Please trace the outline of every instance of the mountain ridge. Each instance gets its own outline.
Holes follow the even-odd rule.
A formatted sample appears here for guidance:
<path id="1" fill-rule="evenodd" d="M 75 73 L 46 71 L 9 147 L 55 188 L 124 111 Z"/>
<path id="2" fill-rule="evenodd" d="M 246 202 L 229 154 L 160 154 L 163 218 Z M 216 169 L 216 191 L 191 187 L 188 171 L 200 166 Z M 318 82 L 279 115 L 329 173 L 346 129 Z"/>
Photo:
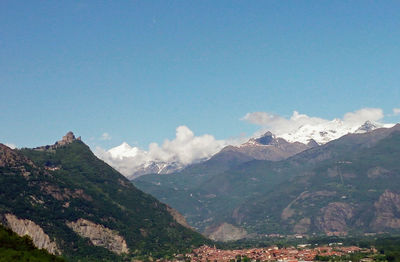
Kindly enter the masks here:
<path id="1" fill-rule="evenodd" d="M 208 173 L 200 173 L 205 179 L 199 182 L 194 180 L 195 174 L 182 173 L 173 175 L 155 176 L 144 176 L 132 181 L 140 188 L 148 192 L 181 211 L 187 218 L 190 223 L 201 231 L 214 234 L 208 230 L 226 223 L 245 230 L 250 234 L 290 234 L 299 233 L 340 234 L 361 233 L 371 229 L 375 231 L 400 228 L 396 221 L 400 218 L 396 215 L 400 208 L 397 198 L 399 193 L 394 185 L 400 183 L 400 167 L 395 159 L 400 155 L 400 123 L 390 128 L 381 128 L 361 134 L 349 134 L 323 145 L 306 150 L 281 161 L 254 160 L 238 164 L 222 172 Z M 385 209 L 385 203 L 395 209 Z M 374 220 L 371 215 L 381 219 Z M 391 225 L 396 227 L 386 227 Z"/>
<path id="2" fill-rule="evenodd" d="M 228 145 L 213 154 L 195 158 L 188 162 L 182 162 L 179 157 L 175 156 L 167 160 L 157 155 L 153 155 L 148 152 L 137 147 L 132 147 L 125 142 L 118 146 L 112 148 L 107 151 L 99 151 L 98 156 L 119 170 L 131 180 L 142 175 L 151 174 L 167 174 L 179 172 L 189 166 L 207 161 L 217 154 L 221 153 L 230 149 L 231 151 L 237 147 L 242 148 L 235 151 L 245 151 L 255 159 L 263 159 L 276 161 L 290 156 L 308 148 L 324 144 L 349 133 L 361 133 L 368 132 L 381 127 L 392 127 L 392 124 L 381 124 L 376 122 L 368 121 L 358 124 L 351 124 L 338 119 L 326 122 L 312 125 L 304 125 L 300 126 L 296 129 L 286 133 L 279 132 L 275 135 L 268 131 L 260 136 L 251 138 L 245 143 L 238 145 Z M 273 151 L 271 157 L 264 156 L 268 153 L 260 153 L 259 146 L 268 146 L 269 141 L 273 143 L 269 145 L 277 148 L 269 151 Z M 282 142 L 280 147 L 278 141 Z M 268 139 L 263 141 L 261 139 Z"/>

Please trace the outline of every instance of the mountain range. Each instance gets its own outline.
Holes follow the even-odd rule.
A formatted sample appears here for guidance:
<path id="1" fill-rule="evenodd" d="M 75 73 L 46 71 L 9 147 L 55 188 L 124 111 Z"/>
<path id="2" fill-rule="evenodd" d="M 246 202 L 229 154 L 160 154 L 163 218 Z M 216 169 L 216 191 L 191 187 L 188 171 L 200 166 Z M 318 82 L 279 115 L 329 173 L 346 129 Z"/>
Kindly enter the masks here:
<path id="1" fill-rule="evenodd" d="M 0 143 L 0 223 L 22 236 L 26 234 L 31 237 L 35 246 L 44 249 L 53 254 L 61 255 L 69 261 L 121 261 L 151 257 L 165 257 L 208 242 L 202 235 L 193 231 L 178 212 L 149 195 L 135 188 L 132 183 L 114 169 L 96 157 L 84 143 L 70 132 L 55 144 L 31 149 L 12 149 Z"/>
<path id="2" fill-rule="evenodd" d="M 243 150 L 242 148 L 272 144 L 274 148 L 283 143 L 293 144 L 268 133 L 257 140 L 253 139 L 246 144 L 238 147 L 226 148 L 207 161 L 189 166 L 177 173 L 162 175 L 144 175 L 132 181 L 135 185 L 175 208 L 183 214 L 191 225 L 215 240 L 230 240 L 274 234 L 313 234 L 342 235 L 387 232 L 395 232 L 400 230 L 400 161 L 400 124 L 387 128 L 379 128 L 367 122 L 353 134 L 348 134 L 321 145 L 314 143 L 300 147 L 299 151 L 280 158 L 266 160 L 266 154 L 256 154 L 251 150 Z"/>
<path id="3" fill-rule="evenodd" d="M 324 144 L 331 141 L 339 138 L 345 135 L 353 133 L 363 133 L 368 132 L 374 130 L 378 128 L 389 128 L 394 126 L 394 124 L 383 124 L 375 122 L 367 121 L 361 124 L 355 124 L 344 121 L 340 119 L 335 119 L 331 121 L 325 121 L 321 123 L 313 124 L 306 124 L 302 125 L 295 129 L 289 132 L 284 132 L 279 134 L 278 136 L 283 138 L 290 142 L 295 142 L 308 143 L 311 139 L 315 141 L 319 144 Z"/>
<path id="4" fill-rule="evenodd" d="M 88 261 L 145 259 L 151 257 L 168 257 L 196 246 L 213 243 L 193 229 L 214 240 L 225 241 L 281 234 L 324 235 L 350 235 L 400 232 L 400 124 L 387 128 L 379 128 L 368 121 L 352 133 L 322 144 L 310 139 L 307 144 L 299 142 L 290 142 L 269 132 L 238 146 L 227 146 L 207 160 L 187 166 L 178 172 L 167 174 L 147 174 L 130 181 L 117 171 L 95 156 L 83 141 L 70 132 L 54 144 L 35 148 L 12 149 L 0 143 L 0 223 L 20 235 L 28 234 L 36 247 L 46 249 L 49 253 L 63 256 L 67 261 Z"/>
<path id="5" fill-rule="evenodd" d="M 282 132 L 275 134 L 268 132 L 261 136 L 256 138 L 252 138 L 243 144 L 237 145 L 229 145 L 223 148 L 220 153 L 228 151 L 244 152 L 248 156 L 254 159 L 263 160 L 281 160 L 314 146 L 321 145 L 350 133 L 362 133 L 371 131 L 375 129 L 384 127 L 388 128 L 394 126 L 391 124 L 384 124 L 368 121 L 362 124 L 350 124 L 339 119 L 316 124 L 304 124 L 295 129 L 290 132 Z M 195 158 L 190 162 L 183 162 L 177 157 L 172 157 L 167 160 L 156 157 L 137 147 L 133 147 L 125 142 L 120 145 L 100 154 L 98 156 L 121 172 L 131 180 L 142 175 L 149 174 L 168 174 L 180 171 L 190 165 L 206 161 L 215 156 L 215 154 L 208 156 L 203 155 L 201 158 Z M 272 139 L 273 136 L 274 141 L 270 142 L 262 139 Z"/>

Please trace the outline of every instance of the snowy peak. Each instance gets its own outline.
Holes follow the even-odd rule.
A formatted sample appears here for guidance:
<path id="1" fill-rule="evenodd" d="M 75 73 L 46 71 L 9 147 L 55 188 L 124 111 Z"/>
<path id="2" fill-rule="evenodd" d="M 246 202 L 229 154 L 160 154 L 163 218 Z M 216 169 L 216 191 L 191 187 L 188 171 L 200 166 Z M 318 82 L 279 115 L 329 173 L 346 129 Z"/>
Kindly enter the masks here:
<path id="1" fill-rule="evenodd" d="M 365 123 L 358 128 L 355 132 L 356 133 L 363 133 L 372 131 L 378 128 L 383 127 L 376 124 L 375 124 L 370 121 L 366 121 Z"/>
<path id="2" fill-rule="evenodd" d="M 270 132 L 265 133 L 263 136 L 262 136 L 254 140 L 258 143 L 262 145 L 269 145 L 273 143 L 275 138 L 275 136 Z"/>
<path id="3" fill-rule="evenodd" d="M 124 142 L 122 144 L 116 147 L 112 148 L 107 151 L 98 151 L 97 154 L 100 158 L 114 167 L 128 178 L 132 179 L 145 174 L 167 174 L 182 169 L 185 165 L 178 160 L 180 159 L 162 159 L 162 156 L 158 156 L 160 157 L 150 155 L 148 151 L 141 150 L 140 148 L 134 146 L 130 146 L 128 143 Z"/>
<path id="4" fill-rule="evenodd" d="M 283 138 L 289 142 L 300 142 L 306 144 L 310 143 L 311 140 L 319 144 L 324 144 L 331 141 L 339 138 L 350 133 L 362 133 L 369 132 L 378 128 L 387 127 L 391 127 L 394 125 L 387 124 L 383 124 L 375 123 L 371 121 L 367 121 L 361 125 L 351 125 L 339 119 L 334 119 L 334 120 L 319 124 L 315 125 L 302 125 L 297 129 L 293 131 L 288 133 L 278 134 L 277 137 Z"/>
<path id="5" fill-rule="evenodd" d="M 277 145 L 278 143 L 278 142 L 275 135 L 268 131 L 263 135 L 262 136 L 257 138 L 253 138 L 249 139 L 246 143 L 240 145 L 239 147 L 258 146 L 264 146 Z"/>
<path id="6" fill-rule="evenodd" d="M 279 133 L 266 132 L 262 136 L 249 139 L 247 142 L 238 146 L 230 145 L 224 141 L 216 141 L 212 136 L 206 135 L 199 137 L 194 137 L 190 130 L 183 128 L 177 128 L 177 138 L 171 141 L 167 140 L 161 147 L 156 144 L 149 145 L 149 150 L 143 150 L 135 146 L 131 146 L 125 142 L 120 145 L 109 150 L 98 151 L 97 155 L 102 159 L 126 176 L 131 179 L 142 175 L 151 173 L 156 174 L 166 174 L 179 171 L 189 165 L 205 161 L 209 159 L 227 159 L 264 160 L 277 161 L 282 160 L 306 150 L 339 138 L 349 133 L 365 133 L 383 127 L 391 127 L 394 125 L 388 124 L 382 124 L 370 121 L 356 123 L 339 119 L 334 119 L 331 121 L 314 121 L 313 123 L 294 126 L 290 132 L 287 131 Z"/>
<path id="7" fill-rule="evenodd" d="M 310 139 L 308 143 L 306 144 L 311 148 L 316 147 L 320 145 L 313 139 Z"/>
<path id="8" fill-rule="evenodd" d="M 277 137 L 270 132 L 268 132 L 260 137 L 256 138 L 252 138 L 245 143 L 238 146 L 227 146 L 217 154 L 213 156 L 225 154 L 226 158 L 230 157 L 226 155 L 231 153 L 231 159 L 234 156 L 238 156 L 238 152 L 241 156 L 245 156 L 249 159 L 277 161 L 282 160 L 301 152 L 312 147 L 303 143 L 295 142 L 291 143 L 282 138 Z"/>
<path id="9" fill-rule="evenodd" d="M 168 162 L 154 161 L 150 161 L 136 167 L 135 170 L 132 170 L 131 174 L 127 176 L 129 179 L 133 179 L 142 175 L 149 174 L 167 174 L 180 170 L 185 166 L 181 164 L 176 162 Z"/>

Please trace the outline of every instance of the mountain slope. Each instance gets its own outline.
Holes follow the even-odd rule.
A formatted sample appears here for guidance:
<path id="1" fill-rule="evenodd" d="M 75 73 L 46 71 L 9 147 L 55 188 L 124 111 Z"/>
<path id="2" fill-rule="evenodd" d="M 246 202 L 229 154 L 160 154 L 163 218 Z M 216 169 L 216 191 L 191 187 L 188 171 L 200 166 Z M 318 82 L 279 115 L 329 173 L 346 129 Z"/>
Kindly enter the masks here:
<path id="1" fill-rule="evenodd" d="M 114 167 L 130 179 L 134 179 L 140 176 L 148 174 L 165 174 L 176 173 L 191 165 L 206 161 L 218 154 L 233 155 L 240 152 L 254 159 L 261 160 L 269 160 L 276 161 L 284 159 L 311 147 L 321 145 L 350 133 L 362 133 L 369 132 L 381 127 L 392 127 L 394 124 L 384 124 L 368 121 L 363 123 L 359 121 L 344 121 L 337 119 L 330 121 L 325 121 L 321 119 L 311 124 L 302 124 L 292 128 L 290 132 L 281 130 L 271 127 L 276 133 L 273 135 L 269 132 L 258 138 L 252 138 L 247 142 L 238 146 L 231 145 L 225 146 L 227 141 L 215 141 L 211 136 L 205 135 L 200 139 L 188 140 L 185 142 L 186 137 L 194 137 L 192 132 L 185 127 L 179 127 L 176 134 L 181 138 L 169 143 L 166 139 L 165 149 L 159 148 L 155 145 L 148 151 L 139 148 L 131 146 L 125 142 L 118 146 L 110 149 L 107 151 L 100 149 L 95 151 L 96 155 L 109 164 Z M 298 120 L 305 116 L 297 114 Z M 238 153 L 236 157 L 241 157 Z"/>
<path id="2" fill-rule="evenodd" d="M 140 188 L 160 198 L 183 213 L 191 224 L 212 235 L 209 229 L 227 223 L 246 230 L 249 234 L 290 233 L 312 233 L 335 234 L 361 233 L 371 231 L 376 232 L 400 228 L 400 207 L 398 187 L 400 183 L 400 164 L 398 160 L 400 156 L 400 124 L 390 128 L 384 128 L 361 134 L 350 134 L 321 146 L 306 150 L 285 160 L 275 162 L 269 161 L 250 161 L 208 177 L 200 183 L 179 178 L 187 183 L 174 183 L 178 178 L 170 176 L 162 179 L 154 177 L 144 177 L 133 181 Z M 190 204 L 185 203 L 186 199 L 190 199 Z"/>
<path id="3" fill-rule="evenodd" d="M 145 175 L 135 179 L 133 183 L 144 191 L 149 192 L 159 198 L 160 200 L 171 204 L 186 216 L 191 225 L 201 231 L 205 231 L 205 225 L 202 221 L 212 221 L 216 219 L 213 214 L 213 204 L 216 200 L 214 195 L 219 191 L 225 190 L 227 183 L 218 179 L 223 177 L 217 175 L 251 161 L 256 160 L 267 160 L 276 161 L 285 159 L 307 149 L 318 146 L 319 145 L 311 143 L 308 145 L 296 142 L 290 143 L 283 139 L 275 137 L 272 133 L 268 132 L 256 139 L 251 139 L 247 142 L 239 146 L 227 146 L 208 160 L 201 163 L 191 165 L 177 173 L 161 175 Z M 228 196 L 220 199 L 224 204 L 220 205 L 219 212 L 221 213 L 229 207 L 237 205 L 237 201 Z M 206 183 L 208 186 L 201 186 Z M 236 198 L 240 201 L 241 197 Z"/>
<path id="4" fill-rule="evenodd" d="M 241 164 L 254 160 L 266 160 L 277 161 L 285 159 L 307 149 L 318 146 L 317 144 L 310 143 L 310 145 L 303 144 L 298 142 L 290 143 L 281 138 L 276 138 L 272 133 L 268 132 L 256 139 L 251 139 L 247 142 L 239 146 L 227 146 L 213 156 L 209 160 L 196 164 L 190 165 L 181 171 L 176 173 L 167 174 L 160 176 L 154 174 L 146 175 L 136 179 L 135 183 L 145 182 L 160 183 L 169 181 L 170 186 L 174 188 L 191 187 L 195 187 L 209 179 L 215 175 L 223 172 Z"/>
<path id="5" fill-rule="evenodd" d="M 95 156 L 83 142 L 74 138 L 69 140 L 71 134 L 55 145 L 34 149 L 12 150 L 2 144 L 0 148 L 0 221 L 16 230 L 23 228 L 33 234 L 40 234 L 38 244 L 49 248 L 54 253 L 61 253 L 70 260 L 77 260 L 83 257 L 88 257 L 94 260 L 118 260 L 125 257 L 152 256 L 161 256 L 178 252 L 207 241 L 199 234 L 179 224 L 172 216 L 167 206 L 137 189 L 123 176 Z"/>
<path id="6" fill-rule="evenodd" d="M 400 154 L 400 131 L 395 131 L 375 144 L 355 151 L 348 151 L 342 150 L 340 155 L 322 161 L 302 171 L 291 180 L 286 181 L 273 189 L 256 198 L 251 198 L 241 205 L 236 211 L 241 220 L 236 222 L 250 224 L 254 231 L 266 233 L 271 233 L 278 229 L 282 232 L 303 233 L 320 232 L 330 235 L 343 235 L 351 233 L 370 232 L 392 232 L 400 230 L 400 192 L 398 186 L 400 182 L 400 165 L 398 161 Z M 269 225 L 279 224 L 279 228 L 274 228 Z"/>
<path id="7" fill-rule="evenodd" d="M 258 160 L 264 160 L 277 161 L 282 160 L 299 153 L 305 150 L 313 147 L 318 145 L 314 142 L 316 141 L 311 141 L 307 144 L 296 142 L 291 143 L 282 138 L 278 138 L 270 132 L 266 132 L 265 134 L 260 137 L 256 138 L 252 138 L 245 143 L 238 146 L 228 146 L 221 150 L 220 152 L 213 156 L 213 158 L 221 154 L 230 154 L 241 153 L 247 156 L 251 159 Z"/>
<path id="8" fill-rule="evenodd" d="M 45 250 L 40 250 L 36 248 L 33 244 L 31 239 L 28 236 L 22 237 L 19 236 L 11 230 L 4 227 L 5 226 L 0 225 L 0 261 L 4 261 L 11 262 L 15 261 L 24 262 L 60 262 L 64 261 L 63 259 L 50 254 Z"/>

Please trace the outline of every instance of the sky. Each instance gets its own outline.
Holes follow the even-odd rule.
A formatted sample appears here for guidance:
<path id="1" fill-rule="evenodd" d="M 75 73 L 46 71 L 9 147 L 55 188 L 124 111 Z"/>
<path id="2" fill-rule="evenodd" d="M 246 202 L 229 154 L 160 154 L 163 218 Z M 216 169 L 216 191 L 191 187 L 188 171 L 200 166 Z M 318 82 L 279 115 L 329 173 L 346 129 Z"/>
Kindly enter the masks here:
<path id="1" fill-rule="evenodd" d="M 343 118 L 346 114 L 367 108 L 382 110 L 376 120 L 388 123 L 400 122 L 400 1 L 148 1 L 2 1 L 0 3 L 0 142 L 19 147 L 31 147 L 52 144 L 71 130 L 94 149 L 107 150 L 124 142 L 145 150 L 156 144 L 159 148 L 175 146 L 174 140 L 186 145 L 184 138 L 202 137 L 214 145 L 213 152 L 227 143 L 256 133 L 265 123 L 258 122 L 249 116 L 275 116 L 289 120 L 295 112 L 323 119 Z"/>

